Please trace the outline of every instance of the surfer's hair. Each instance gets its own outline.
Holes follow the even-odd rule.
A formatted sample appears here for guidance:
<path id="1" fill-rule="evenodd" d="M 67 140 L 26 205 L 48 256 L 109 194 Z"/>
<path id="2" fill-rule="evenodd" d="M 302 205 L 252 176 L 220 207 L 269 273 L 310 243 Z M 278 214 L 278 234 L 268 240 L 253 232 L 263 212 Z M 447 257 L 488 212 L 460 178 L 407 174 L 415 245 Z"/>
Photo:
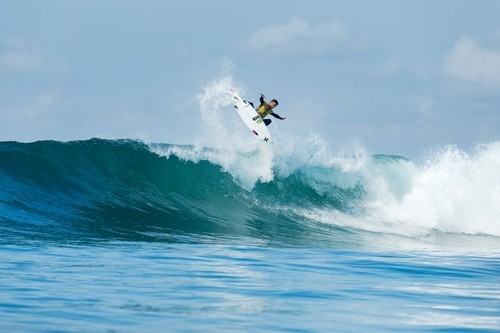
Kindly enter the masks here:
<path id="1" fill-rule="evenodd" d="M 271 101 L 271 102 L 275 102 L 276 106 L 280 105 L 279 104 L 278 100 L 274 99 L 272 100 Z"/>

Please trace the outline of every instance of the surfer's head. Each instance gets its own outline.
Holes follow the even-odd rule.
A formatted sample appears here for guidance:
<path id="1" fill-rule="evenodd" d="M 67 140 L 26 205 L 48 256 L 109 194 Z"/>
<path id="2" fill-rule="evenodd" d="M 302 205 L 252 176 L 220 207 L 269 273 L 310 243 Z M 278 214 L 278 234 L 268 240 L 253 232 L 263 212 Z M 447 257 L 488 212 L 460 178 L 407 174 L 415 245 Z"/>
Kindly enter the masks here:
<path id="1" fill-rule="evenodd" d="M 279 105 L 278 101 L 275 99 L 274 99 L 269 102 L 269 106 L 273 108 Z"/>

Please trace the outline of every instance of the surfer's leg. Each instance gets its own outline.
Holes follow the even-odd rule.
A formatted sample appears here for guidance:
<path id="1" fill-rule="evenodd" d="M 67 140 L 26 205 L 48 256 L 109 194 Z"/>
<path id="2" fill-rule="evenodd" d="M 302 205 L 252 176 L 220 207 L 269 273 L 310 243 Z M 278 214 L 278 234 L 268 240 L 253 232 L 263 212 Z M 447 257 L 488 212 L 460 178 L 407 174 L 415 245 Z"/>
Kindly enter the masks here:
<path id="1" fill-rule="evenodd" d="M 254 104 L 252 102 L 248 102 L 252 107 L 253 108 L 255 109 Z"/>
<path id="2" fill-rule="evenodd" d="M 270 119 L 263 119 L 264 122 L 266 126 L 270 126 L 268 125 L 273 121 Z"/>

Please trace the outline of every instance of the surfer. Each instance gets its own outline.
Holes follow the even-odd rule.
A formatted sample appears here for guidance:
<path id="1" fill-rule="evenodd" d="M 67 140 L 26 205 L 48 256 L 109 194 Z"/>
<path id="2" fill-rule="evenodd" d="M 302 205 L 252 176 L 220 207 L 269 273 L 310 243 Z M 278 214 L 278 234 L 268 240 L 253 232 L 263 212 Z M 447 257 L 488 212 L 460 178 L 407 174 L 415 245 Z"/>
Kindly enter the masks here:
<path id="1" fill-rule="evenodd" d="M 286 118 L 287 117 L 282 117 L 279 115 L 273 112 L 273 109 L 279 104 L 277 100 L 273 98 L 268 104 L 265 100 L 266 97 L 262 94 L 261 93 L 260 100 L 260 105 L 256 110 L 259 115 L 263 120 L 266 126 L 267 126 L 272 122 L 271 119 L 264 119 L 267 115 L 271 115 L 276 118 L 281 120 L 285 120 Z"/>

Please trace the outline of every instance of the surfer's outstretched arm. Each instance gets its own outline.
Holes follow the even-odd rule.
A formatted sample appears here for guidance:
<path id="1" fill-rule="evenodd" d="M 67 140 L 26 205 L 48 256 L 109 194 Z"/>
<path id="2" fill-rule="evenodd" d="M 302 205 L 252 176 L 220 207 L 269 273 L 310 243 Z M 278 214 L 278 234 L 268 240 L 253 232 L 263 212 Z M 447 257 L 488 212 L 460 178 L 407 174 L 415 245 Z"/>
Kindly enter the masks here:
<path id="1" fill-rule="evenodd" d="M 271 113 L 272 116 L 276 118 L 281 120 L 285 120 L 286 118 L 287 117 L 282 117 L 279 115 L 273 112 L 274 113 Z"/>

